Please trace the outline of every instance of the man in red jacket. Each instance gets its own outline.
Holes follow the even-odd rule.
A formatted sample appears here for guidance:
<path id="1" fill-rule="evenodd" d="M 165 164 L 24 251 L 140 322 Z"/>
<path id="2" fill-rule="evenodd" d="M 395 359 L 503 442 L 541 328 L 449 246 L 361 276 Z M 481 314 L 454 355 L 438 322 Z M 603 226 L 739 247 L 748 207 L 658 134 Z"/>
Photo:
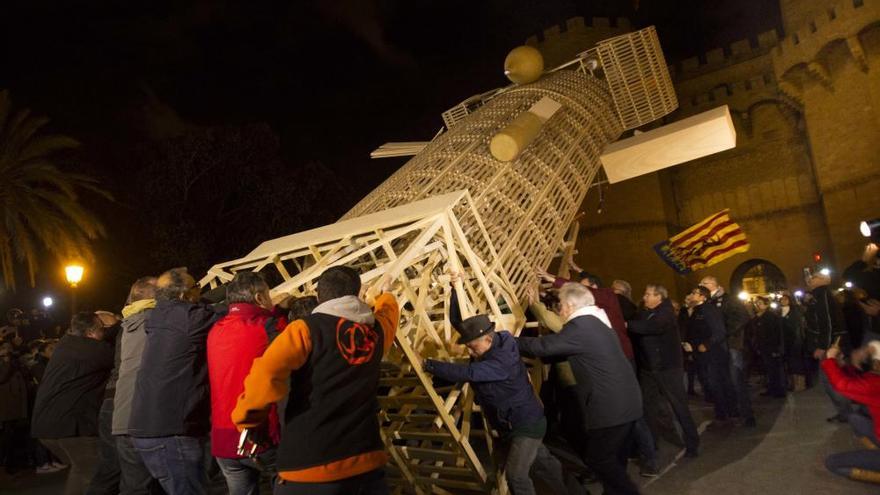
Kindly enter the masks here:
<path id="1" fill-rule="evenodd" d="M 276 309 L 272 302 L 267 283 L 259 273 L 246 271 L 237 273 L 226 289 L 226 301 L 229 306 L 229 313 L 215 324 L 208 335 L 207 346 L 208 369 L 211 393 L 211 451 L 223 473 L 231 495 L 246 495 L 258 493 L 260 473 L 265 468 L 274 465 L 274 447 L 278 445 L 280 437 L 278 416 L 274 404 L 270 409 L 265 438 L 270 446 L 258 451 L 257 461 L 237 453 L 239 433 L 230 417 L 239 396 L 244 390 L 244 381 L 254 360 L 262 355 L 272 339 L 287 326 L 286 310 Z"/>
<path id="2" fill-rule="evenodd" d="M 854 355 L 869 354 L 871 359 L 866 371 L 862 372 L 853 366 L 840 366 L 837 361 L 841 350 L 835 345 L 827 350 L 826 359 L 820 364 L 835 391 L 848 398 L 868 407 L 872 420 L 871 422 L 856 414 L 852 414 L 847 418 L 869 449 L 835 454 L 826 457 L 826 467 L 836 474 L 856 480 L 880 483 L 880 451 L 876 440 L 880 437 L 880 424 L 877 420 L 880 416 L 880 341 L 871 341 L 864 349 L 853 351 Z M 867 428 L 870 422 L 873 428 Z"/>

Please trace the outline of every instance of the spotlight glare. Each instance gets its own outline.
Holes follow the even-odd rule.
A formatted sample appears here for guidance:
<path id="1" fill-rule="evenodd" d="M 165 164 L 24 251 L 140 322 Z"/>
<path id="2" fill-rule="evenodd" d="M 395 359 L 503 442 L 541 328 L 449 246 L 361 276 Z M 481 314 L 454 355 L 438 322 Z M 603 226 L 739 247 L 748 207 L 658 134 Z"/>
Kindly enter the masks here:
<path id="1" fill-rule="evenodd" d="M 51 307 L 54 303 L 53 298 L 47 296 L 42 299 L 42 305 L 46 308 L 47 308 Z"/>
<path id="2" fill-rule="evenodd" d="M 800 298 L 801 296 L 802 298 L 804 294 L 803 291 L 799 290 L 797 290 L 794 292 L 794 296 Z"/>
<path id="3" fill-rule="evenodd" d="M 827 268 L 823 268 L 820 270 L 820 274 L 824 276 L 830 276 L 831 272 L 831 270 L 830 269 L 826 267 Z"/>
<path id="4" fill-rule="evenodd" d="M 844 287 L 848 289 L 849 289 L 853 287 L 853 283 L 849 281 L 847 281 L 844 283 Z"/>
<path id="5" fill-rule="evenodd" d="M 770 305 L 771 310 L 772 309 L 774 309 L 778 308 L 778 304 L 776 302 L 772 302 Z"/>
<path id="6" fill-rule="evenodd" d="M 742 291 L 738 294 L 738 298 L 743 301 L 745 301 L 749 300 L 750 297 L 748 292 L 744 291 Z"/>
<path id="7" fill-rule="evenodd" d="M 871 235 L 871 229 L 867 221 L 862 221 L 859 225 L 859 229 L 861 234 L 865 237 L 870 237 Z"/>

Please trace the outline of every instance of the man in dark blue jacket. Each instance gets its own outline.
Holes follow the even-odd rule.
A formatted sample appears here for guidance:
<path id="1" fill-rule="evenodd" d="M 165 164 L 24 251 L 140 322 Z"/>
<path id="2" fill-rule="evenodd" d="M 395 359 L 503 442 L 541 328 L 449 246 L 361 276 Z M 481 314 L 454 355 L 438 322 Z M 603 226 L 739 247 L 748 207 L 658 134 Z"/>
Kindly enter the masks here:
<path id="1" fill-rule="evenodd" d="M 552 488 L 554 493 L 566 493 L 561 464 L 544 446 L 543 439 L 547 425 L 542 406 L 531 387 L 525 366 L 521 359 L 515 338 L 508 331 L 495 332 L 495 326 L 486 315 L 478 315 L 464 320 L 455 326 L 461 335 L 457 343 L 467 345 L 472 362 L 468 364 L 457 364 L 428 360 L 424 362 L 423 368 L 437 377 L 450 382 L 468 382 L 472 385 L 477 403 L 481 406 L 485 417 L 502 438 L 502 448 L 507 451 L 505 466 L 506 478 L 513 495 L 535 494 L 535 490 L 529 475 L 530 468 Z"/>
<path id="2" fill-rule="evenodd" d="M 183 267 L 163 273 L 157 280 L 156 305 L 147 318 L 145 325 L 146 338 L 140 369 L 137 376 L 129 426 L 129 434 L 146 467 L 169 495 L 204 493 L 205 475 L 204 463 L 205 455 L 204 447 L 210 428 L 210 404 L 206 349 L 208 332 L 221 315 L 206 305 L 197 303 L 200 292 L 197 284 Z"/>
<path id="3" fill-rule="evenodd" d="M 603 484 L 605 494 L 638 494 L 638 489 L 626 473 L 627 454 L 624 448 L 633 431 L 635 423 L 643 415 L 641 392 L 633 368 L 624 354 L 618 336 L 596 316 L 598 309 L 590 289 L 580 284 L 566 284 L 559 291 L 560 315 L 566 322 L 560 332 L 537 338 L 519 338 L 518 343 L 522 354 L 543 358 L 566 358 L 570 364 L 576 381 L 576 396 L 585 405 L 583 423 L 583 439 L 569 439 L 573 447 L 577 448 L 586 465 L 592 469 Z"/>
<path id="4" fill-rule="evenodd" d="M 721 311 L 713 304 L 706 304 L 710 299 L 711 293 L 706 287 L 698 286 L 691 293 L 695 306 L 690 318 L 691 343 L 698 361 L 706 364 L 709 386 L 714 403 L 716 421 L 723 423 L 729 421 L 734 414 L 736 407 L 736 393 L 730 371 L 730 355 L 728 350 L 727 335 Z"/>

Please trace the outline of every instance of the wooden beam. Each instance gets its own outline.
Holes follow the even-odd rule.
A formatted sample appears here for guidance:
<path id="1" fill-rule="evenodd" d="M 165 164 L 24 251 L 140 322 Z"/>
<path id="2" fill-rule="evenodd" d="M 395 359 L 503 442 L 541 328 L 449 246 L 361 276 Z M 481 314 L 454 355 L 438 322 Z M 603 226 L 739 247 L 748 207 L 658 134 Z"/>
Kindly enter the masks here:
<path id="1" fill-rule="evenodd" d="M 733 148 L 736 144 L 736 133 L 727 104 L 674 123 L 618 141 L 607 146 L 600 158 L 610 184 L 618 182 Z"/>

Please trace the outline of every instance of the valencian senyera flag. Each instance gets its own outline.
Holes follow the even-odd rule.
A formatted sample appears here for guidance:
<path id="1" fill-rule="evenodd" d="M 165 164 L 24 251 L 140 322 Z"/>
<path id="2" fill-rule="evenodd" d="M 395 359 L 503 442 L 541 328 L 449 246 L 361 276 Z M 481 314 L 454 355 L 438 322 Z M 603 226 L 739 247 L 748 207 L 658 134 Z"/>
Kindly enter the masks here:
<path id="1" fill-rule="evenodd" d="M 748 251 L 750 247 L 747 237 L 739 225 L 730 218 L 728 208 L 710 216 L 669 239 L 655 245 L 654 249 L 665 262 L 679 273 L 684 274 L 710 266 L 726 259 L 736 254 Z"/>

